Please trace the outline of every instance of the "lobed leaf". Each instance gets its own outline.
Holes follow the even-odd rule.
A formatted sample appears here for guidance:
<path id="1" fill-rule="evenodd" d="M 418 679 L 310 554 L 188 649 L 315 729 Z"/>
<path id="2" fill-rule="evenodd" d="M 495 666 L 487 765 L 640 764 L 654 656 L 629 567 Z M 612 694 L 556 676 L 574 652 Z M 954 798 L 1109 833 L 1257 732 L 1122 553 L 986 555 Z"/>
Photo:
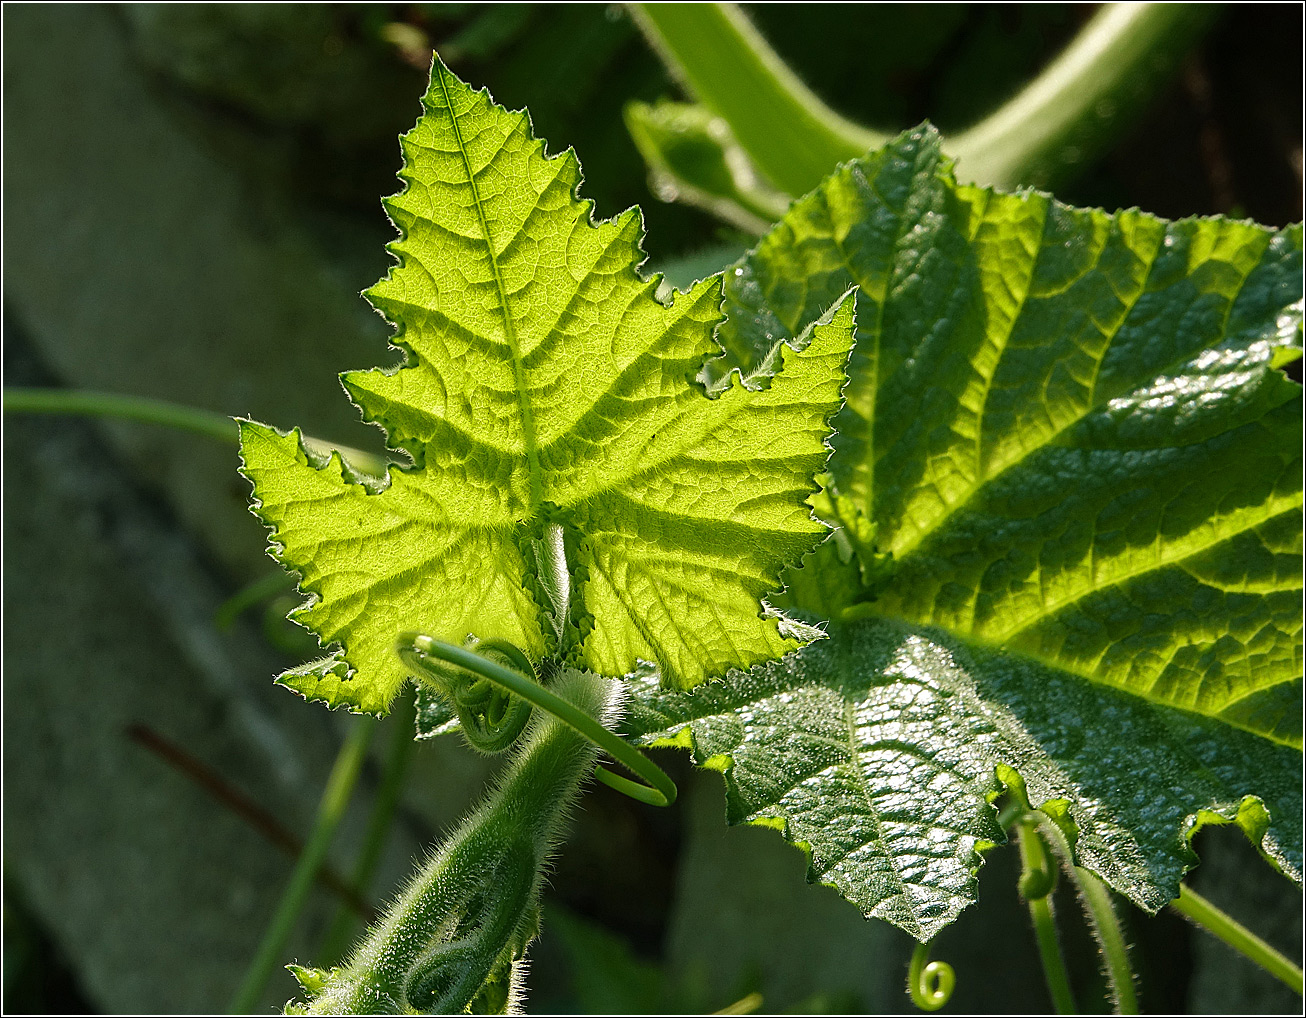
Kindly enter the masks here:
<path id="1" fill-rule="evenodd" d="M 1301 675 L 1301 389 L 1274 368 L 1300 351 L 1301 228 L 1279 231 L 1219 218 L 1168 222 L 1140 213 L 1073 209 L 1032 190 L 1011 195 L 956 184 L 933 131 L 923 128 L 840 170 L 792 211 L 728 279 L 725 343 L 744 369 L 830 293 L 859 285 L 857 343 L 830 467 L 835 487 L 867 513 L 880 550 L 894 555 L 896 573 L 875 604 L 874 613 L 944 629 L 982 645 L 1010 650 L 1156 702 L 1219 718 L 1285 744 L 1301 746 L 1300 702 L 1290 684 Z"/>
<path id="2" fill-rule="evenodd" d="M 366 296 L 398 329 L 393 341 L 407 356 L 398 369 L 349 372 L 342 379 L 353 401 L 414 461 L 411 468 L 392 466 L 380 490 L 303 450 L 301 439 L 252 422 L 241 424 L 244 472 L 254 485 L 256 510 L 271 529 L 275 556 L 299 573 L 310 600 L 293 615 L 337 651 L 333 658 L 282 677 L 308 696 L 382 713 L 406 677 L 391 647 L 396 633 L 409 628 L 455 644 L 468 637 L 509 640 L 533 657 L 564 656 L 599 674 L 623 674 L 643 658 L 658 661 L 665 680 L 680 687 L 782 654 L 815 635 L 758 606 L 787 563 L 795 562 L 827 532 L 805 503 L 829 454 L 829 421 L 839 405 L 852 329 L 852 301 L 835 299 L 831 311 L 772 357 L 783 365 L 765 393 L 738 385 L 706 391 L 693 380 L 707 355 L 719 353 L 720 277 L 704 280 L 665 305 L 654 298 L 659 281 L 639 278 L 641 221 L 636 209 L 596 224 L 589 203 L 576 199 L 581 173 L 572 151 L 548 158 L 524 113 L 510 113 L 460 82 L 436 59 L 422 119 L 403 139 L 405 189 L 385 203 L 402 236 L 389 246 L 399 262 Z M 560 541 L 571 571 L 561 578 L 542 559 Z M 562 612 L 556 598 L 563 587 L 576 604 Z"/>
<path id="3" fill-rule="evenodd" d="M 928 126 L 844 166 L 804 199 L 726 277 L 725 356 L 708 366 L 709 380 L 735 370 L 751 385 L 766 386 L 770 351 L 833 295 L 858 286 L 856 343 L 820 514 L 841 531 L 787 577 L 786 606 L 837 620 L 826 643 L 680 699 L 645 691 L 647 713 L 630 731 L 646 741 L 680 740 L 705 765 L 726 769 L 731 820 L 777 822 L 812 854 L 812 878 L 832 882 L 861 907 L 927 939 L 972 899 L 977 847 L 1000 838 L 989 803 L 1003 778 L 1064 822 L 1082 862 L 1148 909 L 1170 900 L 1191 857 L 1185 838 L 1203 818 L 1236 819 L 1289 876 L 1301 880 L 1301 389 L 1277 369 L 1301 353 L 1302 228 L 1277 231 L 1218 218 L 1167 222 L 1141 213 L 1073 209 L 1035 191 L 1008 194 L 958 185 Z"/>

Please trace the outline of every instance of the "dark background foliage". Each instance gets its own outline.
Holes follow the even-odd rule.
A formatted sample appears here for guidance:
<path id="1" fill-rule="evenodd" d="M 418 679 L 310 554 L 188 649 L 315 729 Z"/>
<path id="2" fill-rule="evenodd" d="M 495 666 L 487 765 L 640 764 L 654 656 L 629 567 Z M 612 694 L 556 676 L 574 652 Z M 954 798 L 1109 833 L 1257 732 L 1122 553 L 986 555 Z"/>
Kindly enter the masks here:
<path id="1" fill-rule="evenodd" d="M 385 271 L 391 231 L 377 200 L 395 189 L 399 134 L 415 120 L 432 44 L 456 72 L 512 108 L 529 107 L 539 136 L 578 152 L 598 216 L 643 206 L 652 267 L 749 243 L 692 208 L 656 202 L 621 118 L 623 103 L 677 92 L 621 7 L 613 5 L 6 5 L 4 9 L 4 384 L 69 385 L 172 399 L 376 449 L 380 437 L 360 424 L 334 379 L 338 370 L 392 361 L 384 325 L 355 294 Z M 4 1007 L 7 1012 L 200 1011 L 223 1007 L 266 924 L 292 863 L 254 822 L 214 797 L 215 784 L 250 797 L 299 836 L 306 831 L 346 720 L 270 686 L 269 677 L 303 651 L 271 609 L 219 634 L 212 618 L 225 597 L 271 570 L 229 446 L 137 425 L 9 417 L 4 431 Z M 686 793 L 676 810 L 642 808 L 601 787 L 589 794 L 553 876 L 531 978 L 532 1011 L 712 1010 L 759 990 L 765 1011 L 905 1011 L 906 936 L 862 918 L 829 889 L 804 886 L 802 857 L 764 829 L 725 830 L 719 782 L 664 754 Z M 1231 5 L 1140 119 L 1057 193 L 1072 204 L 1141 208 L 1169 217 L 1225 212 L 1279 225 L 1301 218 L 1301 8 L 1297 5 Z M 848 116 L 887 130 L 931 119 L 946 131 L 971 123 L 1044 65 L 1091 15 L 1092 5 L 769 5 L 749 9 L 761 30 L 825 100 Z M 1009 849 L 997 849 L 983 870 L 980 900 L 935 948 L 959 970 L 952 1011 L 1042 1011 L 1048 1007 Z M 1146 1010 L 1296 1011 L 1295 997 L 1174 917 L 1128 911 Z M 477 792 L 490 766 L 453 741 L 420 747 L 384 864 L 369 894 L 379 903 Z M 1204 832 L 1194 885 L 1294 955 L 1300 948 L 1300 898 L 1233 832 Z M 1101 999 L 1101 977 L 1073 898 L 1058 898 L 1074 984 L 1084 1004 Z M 346 870 L 359 839 L 385 740 L 380 739 L 332 860 Z M 338 901 L 321 889 L 301 923 L 291 952 L 309 962 Z M 280 975 L 265 997 L 270 1007 L 292 996 L 294 983 Z"/>

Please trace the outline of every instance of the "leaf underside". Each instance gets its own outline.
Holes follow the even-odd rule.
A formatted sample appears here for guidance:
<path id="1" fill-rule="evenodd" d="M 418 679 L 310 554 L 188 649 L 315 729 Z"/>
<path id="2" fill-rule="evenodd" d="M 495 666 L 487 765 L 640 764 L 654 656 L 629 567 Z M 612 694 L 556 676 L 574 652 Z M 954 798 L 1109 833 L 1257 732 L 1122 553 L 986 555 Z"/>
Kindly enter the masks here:
<path id="1" fill-rule="evenodd" d="M 1001 839 L 989 800 L 1004 782 L 1020 787 L 1064 825 L 1082 863 L 1149 910 L 1175 897 L 1195 823 L 1235 819 L 1288 876 L 1301 881 L 1301 390 L 1277 369 L 1301 350 L 1301 227 L 1278 231 L 1217 218 L 1168 222 L 1139 213 L 1073 209 L 1035 191 L 1007 194 L 958 185 L 928 126 L 840 169 L 803 200 L 726 277 L 725 357 L 711 365 L 764 384 L 766 353 L 833 295 L 857 285 L 857 335 L 825 493 L 845 528 L 787 575 L 786 607 L 836 620 L 823 644 L 679 698 L 643 687 L 629 731 L 644 741 L 689 745 L 699 762 L 726 771 L 730 820 L 776 824 L 811 853 L 811 878 L 832 883 L 863 909 L 926 939 L 973 900 L 976 846 Z"/>
<path id="2" fill-rule="evenodd" d="M 381 714 L 407 676 L 392 647 L 397 632 L 414 629 L 459 645 L 470 635 L 513 642 L 534 659 L 559 655 L 600 674 L 623 675 L 643 659 L 659 662 L 665 682 L 681 687 L 780 655 L 801 645 L 778 613 L 758 607 L 787 563 L 798 561 L 827 531 L 805 504 L 829 455 L 829 420 L 837 409 L 852 332 L 852 301 L 847 299 L 777 355 L 783 367 L 765 393 L 735 384 L 709 398 L 696 377 L 706 357 L 719 353 L 720 277 L 704 280 L 664 305 L 654 298 L 659 281 L 639 278 L 641 223 L 637 209 L 597 224 L 576 194 L 581 172 L 572 151 L 548 158 L 524 113 L 510 113 L 456 79 L 436 58 L 421 120 L 403 139 L 405 189 L 384 204 L 402 236 L 388 246 L 399 262 L 366 296 L 398 329 L 392 342 L 407 355 L 401 367 L 342 375 L 351 398 L 414 462 L 374 486 L 304 451 L 299 436 L 249 422 L 242 423 L 243 470 L 253 483 L 257 512 L 271 529 L 274 554 L 298 573 L 310 600 L 292 616 L 338 650 L 332 657 L 286 674 L 281 680 L 313 698 Z M 547 533 L 564 535 L 576 609 L 557 627 L 538 561 Z"/>

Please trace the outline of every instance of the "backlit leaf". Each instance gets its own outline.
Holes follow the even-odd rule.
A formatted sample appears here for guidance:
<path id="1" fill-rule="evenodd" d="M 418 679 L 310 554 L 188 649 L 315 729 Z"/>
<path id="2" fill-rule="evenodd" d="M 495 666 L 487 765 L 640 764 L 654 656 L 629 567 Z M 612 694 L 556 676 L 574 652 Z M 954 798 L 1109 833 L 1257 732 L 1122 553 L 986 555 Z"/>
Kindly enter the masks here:
<path id="1" fill-rule="evenodd" d="M 686 687 L 735 667 L 774 658 L 816 635 L 761 605 L 787 563 L 795 562 L 827 532 L 805 503 L 829 454 L 829 420 L 839 405 L 851 335 L 852 301 L 835 299 L 828 314 L 772 357 L 783 366 L 766 392 L 735 385 L 706 391 L 694 380 L 705 358 L 719 352 L 720 276 L 705 280 L 665 305 L 654 298 L 658 281 L 639 277 L 641 222 L 637 209 L 600 223 L 575 195 L 581 175 L 573 152 L 547 158 L 524 113 L 510 113 L 459 81 L 437 59 L 421 120 L 403 139 L 405 189 L 385 204 L 402 237 L 389 246 L 400 262 L 367 296 L 399 329 L 393 341 L 407 356 L 398 369 L 351 372 L 342 377 L 353 400 L 415 463 L 392 468 L 380 488 L 304 450 L 300 437 L 247 421 L 241 425 L 244 466 L 279 559 L 299 572 L 310 601 L 293 616 L 339 652 L 329 661 L 290 673 L 283 680 L 310 696 L 372 712 L 382 712 L 406 677 L 392 646 L 397 632 L 412 629 L 458 644 L 469 635 L 511 641 L 533 657 L 562 656 L 601 674 L 623 674 L 641 659 L 657 660 L 667 683 Z M 569 568 L 560 580 L 547 565 L 552 551 L 564 549 Z"/>

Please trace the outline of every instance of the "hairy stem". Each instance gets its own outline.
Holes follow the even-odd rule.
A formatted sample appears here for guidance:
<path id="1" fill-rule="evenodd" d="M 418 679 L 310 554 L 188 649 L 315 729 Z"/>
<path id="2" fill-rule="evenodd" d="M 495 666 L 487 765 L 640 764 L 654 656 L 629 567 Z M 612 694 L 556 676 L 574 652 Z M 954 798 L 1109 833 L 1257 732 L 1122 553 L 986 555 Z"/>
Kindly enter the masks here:
<path id="1" fill-rule="evenodd" d="M 239 988 L 228 1008 L 230 1014 L 246 1014 L 252 1011 L 279 959 L 301 911 L 355 786 L 375 725 L 361 719 L 352 725 L 337 756 L 320 803 L 314 826 L 266 932 Z"/>
<path id="2" fill-rule="evenodd" d="M 1072 850 L 1060 828 L 1045 814 L 1035 813 L 1029 815 L 1037 818 L 1038 830 L 1060 859 L 1075 885 L 1082 906 L 1098 945 L 1116 1014 L 1138 1014 L 1138 1004 L 1133 972 L 1129 962 L 1128 949 L 1108 889 L 1094 873 L 1074 863 Z"/>
<path id="3" fill-rule="evenodd" d="M 1054 1009 L 1059 1014 L 1074 1014 L 1076 1009 L 1060 945 L 1051 895 L 1055 885 L 1055 866 L 1050 858 L 1035 821 L 1027 818 L 1016 824 L 1022 862 L 1020 890 L 1026 901 L 1034 931 L 1045 978 Z"/>
<path id="4" fill-rule="evenodd" d="M 1173 908 L 1286 985 L 1299 995 L 1303 995 L 1303 970 L 1284 955 L 1188 887 L 1181 884 L 1179 897 L 1170 904 Z"/>
<path id="5" fill-rule="evenodd" d="M 1111 899 L 1109 889 L 1090 871 L 1076 865 L 1071 867 L 1071 872 L 1080 893 L 1080 898 L 1099 946 L 1116 1010 L 1120 1014 L 1138 1014 L 1139 1010 L 1133 975 L 1128 956 L 1128 948 Z"/>
<path id="6" fill-rule="evenodd" d="M 590 742 L 557 717 L 537 711 L 497 788 L 437 850 L 340 971 L 324 976 L 307 1010 L 316 1014 L 360 1014 L 422 1012 L 459 1013 L 479 1000 L 498 1010 L 516 991 L 518 963 L 536 929 L 539 892 L 545 870 L 573 804 L 594 762 L 595 750 Z M 609 680 L 570 670 L 559 676 L 554 689 L 575 709 L 611 722 L 621 686 Z"/>

